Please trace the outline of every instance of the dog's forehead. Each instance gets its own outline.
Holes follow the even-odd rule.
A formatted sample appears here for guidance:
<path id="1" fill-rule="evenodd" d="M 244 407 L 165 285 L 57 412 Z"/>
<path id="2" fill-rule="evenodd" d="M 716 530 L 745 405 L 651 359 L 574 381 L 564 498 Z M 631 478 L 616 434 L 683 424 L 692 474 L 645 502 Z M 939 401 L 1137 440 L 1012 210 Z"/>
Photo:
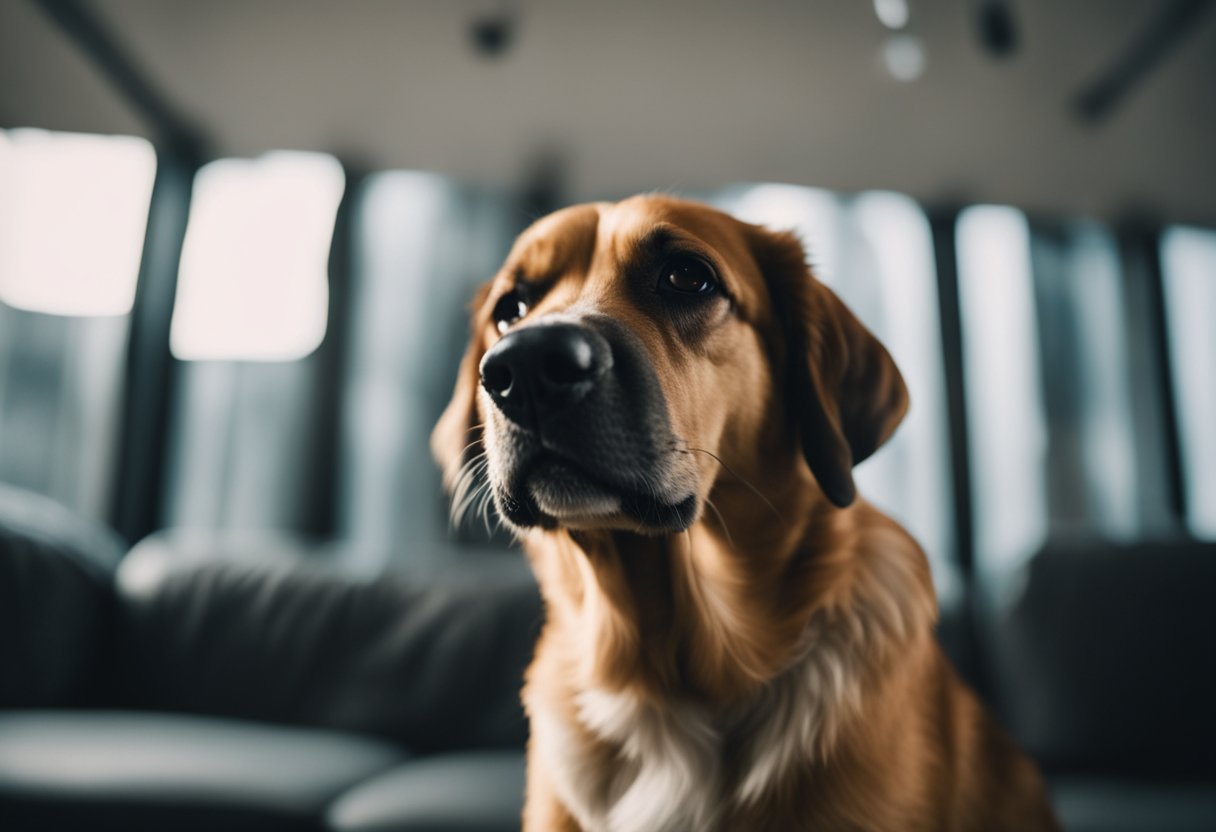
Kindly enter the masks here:
<path id="1" fill-rule="evenodd" d="M 766 294 L 756 279 L 758 275 L 749 248 L 747 226 L 728 215 L 703 204 L 664 196 L 644 195 L 613 203 L 590 203 L 562 209 L 539 220 L 520 236 L 508 260 L 508 267 L 530 281 L 546 281 L 565 276 L 585 277 L 593 265 L 611 267 L 630 262 L 636 256 L 639 243 L 649 238 L 657 228 L 662 228 L 684 239 L 705 246 L 729 272 L 724 278 L 740 306 L 753 308 L 762 303 Z"/>
<path id="2" fill-rule="evenodd" d="M 507 259 L 508 268 L 521 272 L 530 280 L 546 280 L 574 270 L 584 270 L 590 262 L 595 249 L 600 210 L 598 204 L 582 204 L 559 210 L 538 220 L 520 235 Z"/>
<path id="3" fill-rule="evenodd" d="M 644 195 L 630 198 L 617 203 L 600 205 L 600 237 L 609 240 L 628 240 L 645 236 L 652 227 L 661 224 L 676 227 L 709 242 L 730 237 L 736 222 L 733 218 L 707 205 L 665 196 Z"/>

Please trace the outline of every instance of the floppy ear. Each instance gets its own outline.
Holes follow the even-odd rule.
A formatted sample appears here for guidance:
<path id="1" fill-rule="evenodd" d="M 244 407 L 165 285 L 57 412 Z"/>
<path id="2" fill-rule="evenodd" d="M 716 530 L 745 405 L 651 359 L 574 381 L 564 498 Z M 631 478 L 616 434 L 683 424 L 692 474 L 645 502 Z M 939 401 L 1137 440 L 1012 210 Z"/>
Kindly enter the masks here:
<path id="1" fill-rule="evenodd" d="M 441 469 L 445 488 L 451 493 L 457 481 L 461 467 L 480 440 L 480 426 L 476 403 L 476 395 L 480 380 L 479 364 L 485 351 L 483 337 L 478 328 L 478 314 L 489 294 L 491 284 L 487 283 L 480 287 L 469 307 L 472 320 L 470 341 L 460 364 L 452 397 L 431 433 L 430 444 L 432 454 Z"/>
<path id="2" fill-rule="evenodd" d="M 856 493 L 851 469 L 878 449 L 892 434 L 905 414 L 909 403 L 905 384 L 889 353 L 832 291 L 815 279 L 806 263 L 803 247 L 793 234 L 756 229 L 752 249 L 769 285 L 777 315 L 785 333 L 787 349 L 786 374 L 787 396 L 808 464 L 827 499 L 841 508 L 853 503 Z"/>

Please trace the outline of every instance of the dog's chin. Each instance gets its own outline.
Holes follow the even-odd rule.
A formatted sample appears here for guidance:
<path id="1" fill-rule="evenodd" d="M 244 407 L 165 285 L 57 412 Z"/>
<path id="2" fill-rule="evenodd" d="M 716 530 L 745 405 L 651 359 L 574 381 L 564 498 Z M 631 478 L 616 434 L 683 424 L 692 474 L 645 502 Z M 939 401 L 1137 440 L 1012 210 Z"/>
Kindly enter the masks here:
<path id="1" fill-rule="evenodd" d="M 553 457 L 547 457 L 533 463 L 526 472 L 515 477 L 512 484 L 496 483 L 494 489 L 495 502 L 500 515 L 511 525 L 521 530 L 531 527 L 564 528 L 575 530 L 619 529 L 652 534 L 683 532 L 694 523 L 701 507 L 695 494 L 668 499 L 655 494 L 615 487 L 600 481 L 571 464 Z"/>

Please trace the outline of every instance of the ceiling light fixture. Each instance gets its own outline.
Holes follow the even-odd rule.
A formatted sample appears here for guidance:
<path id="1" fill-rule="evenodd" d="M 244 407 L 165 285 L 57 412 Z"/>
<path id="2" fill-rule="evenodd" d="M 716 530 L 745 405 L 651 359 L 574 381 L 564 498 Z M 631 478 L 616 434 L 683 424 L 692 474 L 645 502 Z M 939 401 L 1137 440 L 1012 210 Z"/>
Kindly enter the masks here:
<path id="1" fill-rule="evenodd" d="M 882 48 L 882 59 L 885 67 L 892 77 L 901 82 L 913 82 L 923 75 L 927 62 L 926 52 L 920 38 L 910 34 L 894 34 L 886 40 Z"/>
<path id="2" fill-rule="evenodd" d="M 890 30 L 901 30 L 907 25 L 910 14 L 907 0 L 873 0 L 874 11 L 880 22 Z"/>

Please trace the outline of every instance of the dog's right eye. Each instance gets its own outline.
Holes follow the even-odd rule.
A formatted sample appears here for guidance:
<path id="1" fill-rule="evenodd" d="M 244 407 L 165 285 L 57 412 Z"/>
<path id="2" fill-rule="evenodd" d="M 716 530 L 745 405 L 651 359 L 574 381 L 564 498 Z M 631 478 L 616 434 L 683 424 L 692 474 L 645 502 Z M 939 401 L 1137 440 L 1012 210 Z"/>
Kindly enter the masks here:
<path id="1" fill-rule="evenodd" d="M 715 292 L 718 284 L 713 268 L 701 258 L 690 255 L 677 255 L 666 262 L 662 268 L 658 287 L 659 293 L 682 295 L 708 295 Z"/>
<path id="2" fill-rule="evenodd" d="M 501 297 L 494 307 L 493 316 L 499 334 L 505 333 L 513 323 L 525 316 L 528 310 L 527 305 L 518 290 L 512 290 Z"/>

